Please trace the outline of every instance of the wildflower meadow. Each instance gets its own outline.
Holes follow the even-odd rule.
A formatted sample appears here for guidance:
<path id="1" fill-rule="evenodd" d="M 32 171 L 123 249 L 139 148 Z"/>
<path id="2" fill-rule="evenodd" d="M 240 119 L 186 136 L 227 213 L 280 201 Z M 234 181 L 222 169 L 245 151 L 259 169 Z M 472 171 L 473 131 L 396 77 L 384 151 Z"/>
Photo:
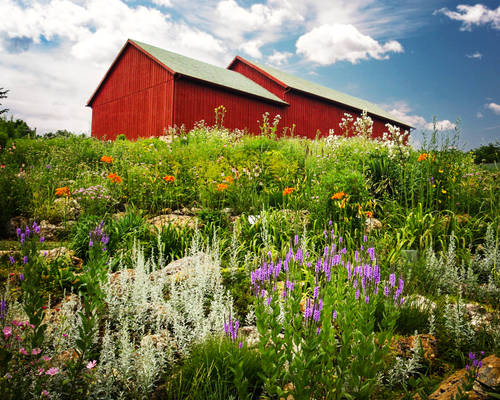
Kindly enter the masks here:
<path id="1" fill-rule="evenodd" d="M 419 149 L 409 145 L 408 134 L 389 125 L 383 138 L 371 139 L 372 120 L 365 113 L 355 120 L 349 114 L 325 137 L 310 141 L 291 130 L 280 133 L 280 118 L 264 115 L 260 135 L 224 129 L 225 107 L 217 107 L 215 127 L 199 123 L 193 130 L 171 129 L 161 137 L 129 141 L 122 137 L 113 142 L 72 135 L 10 139 L 0 151 L 0 282 L 0 399 L 429 399 L 447 376 L 462 371 L 453 395 L 463 400 L 479 390 L 498 399 L 500 387 L 484 377 L 487 361 L 500 353 L 500 272 L 499 259 L 500 171 L 475 163 L 474 153 L 457 149 L 457 133 L 430 132 Z"/>

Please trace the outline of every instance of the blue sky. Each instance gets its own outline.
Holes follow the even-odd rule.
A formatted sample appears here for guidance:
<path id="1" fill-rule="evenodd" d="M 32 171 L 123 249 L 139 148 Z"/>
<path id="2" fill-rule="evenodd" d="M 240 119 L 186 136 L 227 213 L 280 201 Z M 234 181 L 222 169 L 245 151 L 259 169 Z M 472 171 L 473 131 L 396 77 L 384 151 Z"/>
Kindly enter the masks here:
<path id="1" fill-rule="evenodd" d="M 10 89 L 9 98 L 4 102 L 15 117 L 24 119 L 40 132 L 62 129 L 89 133 L 91 113 L 85 104 L 127 38 L 132 38 L 224 67 L 237 55 L 269 64 L 299 76 L 381 105 L 395 116 L 415 126 L 414 141 L 419 144 L 423 131 L 431 131 L 434 116 L 440 130 L 453 130 L 458 119 L 463 149 L 500 140 L 500 4 L 499 0 L 477 2 L 386 0 L 209 0 L 203 1 L 169 0 L 134 1 L 117 0 L 1 0 L 0 15 L 9 16 L 0 20 L 0 86 Z"/>

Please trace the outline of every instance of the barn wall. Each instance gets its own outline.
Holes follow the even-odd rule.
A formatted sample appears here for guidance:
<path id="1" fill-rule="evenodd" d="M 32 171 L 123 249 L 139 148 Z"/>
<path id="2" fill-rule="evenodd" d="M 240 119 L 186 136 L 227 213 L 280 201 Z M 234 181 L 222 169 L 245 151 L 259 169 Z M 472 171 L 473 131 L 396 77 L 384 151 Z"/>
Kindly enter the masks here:
<path id="1" fill-rule="evenodd" d="M 326 100 L 304 94 L 301 92 L 290 90 L 285 95 L 284 100 L 291 105 L 284 114 L 282 122 L 285 126 L 290 126 L 294 123 L 296 124 L 295 133 L 299 135 L 311 138 L 315 138 L 318 129 L 322 136 L 328 135 L 330 129 L 334 129 L 335 134 L 343 134 L 339 127 L 345 112 L 351 114 L 354 120 L 362 115 L 359 111 L 342 106 Z M 387 121 L 371 116 L 373 123 L 373 132 L 372 137 L 377 138 L 382 137 L 383 133 L 387 131 L 385 125 Z"/>
<path id="2" fill-rule="evenodd" d="M 136 139 L 140 137 L 156 136 L 162 134 L 164 129 L 172 124 L 173 75 L 134 47 L 129 45 L 125 50 L 102 85 L 92 104 L 92 136 L 102 139 L 115 139 L 117 135 L 124 133 L 129 139 Z"/>
<path id="3" fill-rule="evenodd" d="M 211 86 L 205 83 L 185 78 L 181 78 L 175 80 L 175 90 L 174 123 L 178 126 L 184 124 L 187 129 L 191 129 L 196 122 L 203 120 L 209 125 L 215 125 L 215 116 L 214 109 L 220 105 L 224 105 L 226 112 L 223 125 L 230 129 L 246 129 L 251 133 L 260 133 L 258 120 L 262 121 L 262 114 L 268 112 L 273 115 L 283 113 L 287 106 L 269 102 L 217 87 Z"/>
<path id="4" fill-rule="evenodd" d="M 334 129 L 335 134 L 342 134 L 339 125 L 345 113 L 351 114 L 355 120 L 362 115 L 360 112 L 354 109 L 298 91 L 292 89 L 286 90 L 264 74 L 242 62 L 237 60 L 234 64 L 231 65 L 231 69 L 242 74 L 262 86 L 290 104 L 281 114 L 282 118 L 280 125 L 290 127 L 295 124 L 295 134 L 311 138 L 315 138 L 318 130 L 320 130 L 322 136 L 328 135 L 329 129 Z M 384 120 L 371 115 L 373 122 L 373 138 L 382 137 L 383 132 L 387 131 L 385 124 L 388 122 L 394 124 L 394 122 Z M 405 127 L 401 126 L 401 131 L 405 131 Z"/>

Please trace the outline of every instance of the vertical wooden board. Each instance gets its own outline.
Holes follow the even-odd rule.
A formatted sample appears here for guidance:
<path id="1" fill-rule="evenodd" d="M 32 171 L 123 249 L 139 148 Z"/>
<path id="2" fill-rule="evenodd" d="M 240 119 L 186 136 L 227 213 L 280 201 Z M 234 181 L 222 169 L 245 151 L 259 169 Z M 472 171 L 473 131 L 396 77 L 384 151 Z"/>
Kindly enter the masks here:
<path id="1" fill-rule="evenodd" d="M 114 139 L 118 135 L 124 133 L 129 139 L 162 134 L 163 127 L 171 125 L 172 100 L 171 96 L 173 81 L 173 77 L 171 73 L 130 45 L 117 62 L 98 92 L 92 105 L 92 136 L 100 138 Z"/>

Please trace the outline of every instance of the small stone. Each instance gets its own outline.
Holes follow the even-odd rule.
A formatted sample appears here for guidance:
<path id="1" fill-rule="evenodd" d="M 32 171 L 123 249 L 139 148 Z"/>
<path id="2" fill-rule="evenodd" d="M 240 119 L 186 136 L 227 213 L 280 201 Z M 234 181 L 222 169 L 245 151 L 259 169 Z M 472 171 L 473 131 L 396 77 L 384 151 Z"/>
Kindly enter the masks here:
<path id="1" fill-rule="evenodd" d="M 166 214 L 164 215 L 160 215 L 149 219 L 148 222 L 149 224 L 154 226 L 157 230 L 161 230 L 163 226 L 170 225 L 171 223 L 175 227 L 183 228 L 186 227 L 193 229 L 196 229 L 197 223 L 199 224 L 198 218 L 193 216 L 172 214 Z"/>
<path id="2" fill-rule="evenodd" d="M 366 227 L 365 229 L 366 233 L 370 233 L 371 231 L 381 229 L 382 227 L 382 222 L 375 218 L 367 218 L 365 223 Z"/>
<path id="3" fill-rule="evenodd" d="M 482 360 L 482 366 L 479 371 L 476 383 L 474 385 L 472 390 L 466 393 L 470 400 L 485 400 L 489 398 L 486 392 L 477 381 L 482 382 L 492 388 L 498 388 L 500 384 L 500 358 L 494 355 L 492 355 Z M 465 368 L 458 371 L 443 381 L 435 392 L 428 397 L 428 400 L 451 400 L 455 398 L 458 393 L 458 387 L 461 387 L 465 380 L 466 371 Z"/>

